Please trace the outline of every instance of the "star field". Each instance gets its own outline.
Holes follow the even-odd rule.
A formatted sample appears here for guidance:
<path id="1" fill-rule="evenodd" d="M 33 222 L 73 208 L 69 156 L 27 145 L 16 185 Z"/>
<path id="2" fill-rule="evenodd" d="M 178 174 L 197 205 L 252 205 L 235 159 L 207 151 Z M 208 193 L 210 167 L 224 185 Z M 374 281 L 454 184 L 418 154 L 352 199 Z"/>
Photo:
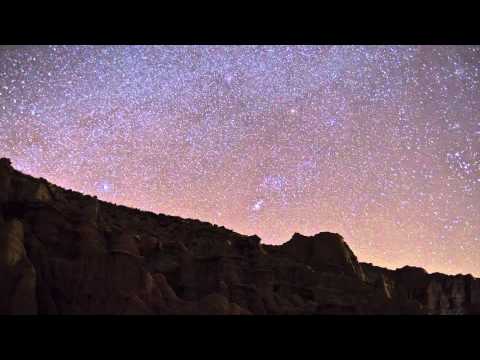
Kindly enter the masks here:
<path id="1" fill-rule="evenodd" d="M 23 46 L 0 48 L 0 156 L 11 158 L 14 166 L 24 172 L 107 201 L 152 211 L 212 222 L 245 234 L 258 234 L 265 243 L 283 244 L 296 231 L 310 236 L 323 230 L 341 233 L 360 260 L 391 268 L 408 265 L 425 267 L 429 272 L 470 273 L 480 277 L 480 47 L 460 46 Z"/>

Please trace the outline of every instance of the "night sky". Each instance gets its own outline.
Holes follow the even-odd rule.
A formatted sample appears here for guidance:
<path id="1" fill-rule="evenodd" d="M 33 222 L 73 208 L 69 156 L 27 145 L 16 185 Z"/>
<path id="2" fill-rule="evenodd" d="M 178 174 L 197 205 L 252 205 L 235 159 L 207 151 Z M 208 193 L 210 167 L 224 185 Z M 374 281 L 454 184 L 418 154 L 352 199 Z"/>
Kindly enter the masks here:
<path id="1" fill-rule="evenodd" d="M 212 222 L 245 234 L 258 234 L 264 243 L 283 244 L 296 231 L 310 236 L 323 230 L 341 233 L 360 260 L 391 268 L 407 265 L 424 267 L 428 272 L 469 273 L 480 277 L 480 47 L 454 46 L 67 46 L 0 47 L 0 156 L 12 158 L 14 168 L 70 189 L 97 196 L 103 200 L 147 210 Z"/>

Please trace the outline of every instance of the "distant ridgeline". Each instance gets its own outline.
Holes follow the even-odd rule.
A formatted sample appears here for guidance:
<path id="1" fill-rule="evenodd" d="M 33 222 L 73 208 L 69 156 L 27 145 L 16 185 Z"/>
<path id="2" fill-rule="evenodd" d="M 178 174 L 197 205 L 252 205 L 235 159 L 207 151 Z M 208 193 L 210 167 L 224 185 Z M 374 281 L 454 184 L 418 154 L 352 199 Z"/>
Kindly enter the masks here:
<path id="1" fill-rule="evenodd" d="M 258 236 L 243 236 L 225 228 L 198 221 L 137 210 L 104 202 L 21 173 L 12 168 L 10 160 L 2 158 L 0 162 L 0 314 L 467 314 L 480 313 L 480 280 L 468 275 L 449 276 L 437 273 L 429 274 L 421 268 L 408 267 L 390 270 L 359 262 L 356 257 L 340 235 L 326 232 L 310 237 L 297 234 L 281 246 L 263 245 Z"/>

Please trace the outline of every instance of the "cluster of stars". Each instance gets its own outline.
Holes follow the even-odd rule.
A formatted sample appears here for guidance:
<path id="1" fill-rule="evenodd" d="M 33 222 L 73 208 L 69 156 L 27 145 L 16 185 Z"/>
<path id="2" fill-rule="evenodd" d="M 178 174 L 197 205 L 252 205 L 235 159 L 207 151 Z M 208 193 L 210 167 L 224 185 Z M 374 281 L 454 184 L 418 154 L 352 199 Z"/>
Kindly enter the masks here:
<path id="1" fill-rule="evenodd" d="M 16 168 L 54 183 L 119 204 L 216 223 L 246 234 L 258 234 L 265 243 L 284 243 L 295 231 L 310 235 L 323 231 L 341 232 L 360 260 L 392 268 L 413 264 L 434 272 L 480 274 L 480 47 L 467 46 L 33 46 L 0 47 L 0 155 L 11 158 Z"/>

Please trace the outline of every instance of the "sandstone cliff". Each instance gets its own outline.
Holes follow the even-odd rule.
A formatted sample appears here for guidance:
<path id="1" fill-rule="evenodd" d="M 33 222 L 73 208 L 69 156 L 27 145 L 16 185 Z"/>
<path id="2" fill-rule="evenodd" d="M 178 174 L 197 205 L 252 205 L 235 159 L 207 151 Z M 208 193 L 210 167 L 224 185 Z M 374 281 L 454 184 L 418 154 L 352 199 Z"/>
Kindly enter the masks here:
<path id="1" fill-rule="evenodd" d="M 257 236 L 243 236 L 227 229 L 199 221 L 152 213 L 115 205 L 59 187 L 16 171 L 8 159 L 0 159 L 0 314 L 465 314 L 480 313 L 480 280 L 471 276 L 431 274 L 420 268 L 406 267 L 394 271 L 359 262 L 341 236 L 333 233 L 320 233 L 312 237 L 294 234 L 291 240 L 280 246 L 263 245 Z"/>

